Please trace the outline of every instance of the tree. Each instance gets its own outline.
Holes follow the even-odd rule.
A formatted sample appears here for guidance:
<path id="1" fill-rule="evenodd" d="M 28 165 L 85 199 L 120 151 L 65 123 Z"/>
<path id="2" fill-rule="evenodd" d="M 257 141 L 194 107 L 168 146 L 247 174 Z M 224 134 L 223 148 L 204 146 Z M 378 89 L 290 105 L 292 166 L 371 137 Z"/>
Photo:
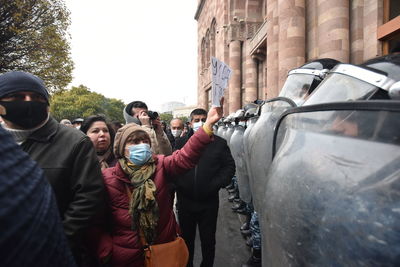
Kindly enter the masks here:
<path id="1" fill-rule="evenodd" d="M 126 105 L 120 100 L 107 98 L 98 93 L 92 92 L 85 86 L 81 85 L 77 87 L 73 87 L 69 90 L 65 90 L 54 94 L 51 100 L 50 111 L 53 117 L 59 121 L 64 118 L 72 120 L 79 117 L 85 118 L 91 115 L 100 114 L 104 114 L 110 120 L 116 120 L 122 122 L 124 121 L 123 114 L 123 109 Z"/>
<path id="2" fill-rule="evenodd" d="M 160 116 L 160 120 L 165 121 L 168 125 L 169 123 L 173 117 L 173 115 L 169 113 L 161 113 Z"/>
<path id="3" fill-rule="evenodd" d="M 68 28 L 70 24 L 70 14 L 65 5 L 63 0 L 0 0 L 0 73 L 4 72 L 17 70 L 29 72 L 38 76 L 44 80 L 48 89 L 53 93 L 65 89 L 72 79 L 73 62 L 70 56 L 70 46 L 68 40 Z"/>

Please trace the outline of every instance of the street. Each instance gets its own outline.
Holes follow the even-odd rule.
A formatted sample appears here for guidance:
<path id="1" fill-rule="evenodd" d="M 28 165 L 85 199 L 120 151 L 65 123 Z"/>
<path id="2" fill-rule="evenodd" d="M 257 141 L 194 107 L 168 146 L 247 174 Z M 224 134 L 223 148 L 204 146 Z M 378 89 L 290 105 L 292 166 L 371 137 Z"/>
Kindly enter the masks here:
<path id="1" fill-rule="evenodd" d="M 220 200 L 216 239 L 216 254 L 214 264 L 215 267 L 239 267 L 244 263 L 245 263 L 250 256 L 250 248 L 245 244 L 245 240 L 240 233 L 240 227 L 244 220 L 244 215 L 239 215 L 231 210 L 232 203 L 227 200 L 229 193 L 224 189 L 220 189 Z M 200 266 L 201 260 L 201 249 L 199 235 L 197 232 L 196 236 L 196 240 L 194 260 L 194 266 L 196 267 Z"/>

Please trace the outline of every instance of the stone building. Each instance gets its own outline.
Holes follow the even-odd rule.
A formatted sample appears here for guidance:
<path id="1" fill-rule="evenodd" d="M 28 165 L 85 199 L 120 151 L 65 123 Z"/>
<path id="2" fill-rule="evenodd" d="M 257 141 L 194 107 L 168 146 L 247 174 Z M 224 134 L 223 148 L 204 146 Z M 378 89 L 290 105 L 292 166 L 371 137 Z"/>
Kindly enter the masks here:
<path id="1" fill-rule="evenodd" d="M 195 18 L 198 22 L 198 105 L 207 109 L 211 102 L 211 88 L 210 57 L 213 56 L 228 64 L 233 71 L 228 88 L 225 93 L 225 113 L 231 113 L 257 98 L 264 99 L 276 97 L 283 85 L 288 71 L 314 59 L 330 57 L 345 63 L 359 64 L 368 59 L 388 53 L 395 43 L 400 41 L 400 0 L 237 0 L 199 0 Z"/>

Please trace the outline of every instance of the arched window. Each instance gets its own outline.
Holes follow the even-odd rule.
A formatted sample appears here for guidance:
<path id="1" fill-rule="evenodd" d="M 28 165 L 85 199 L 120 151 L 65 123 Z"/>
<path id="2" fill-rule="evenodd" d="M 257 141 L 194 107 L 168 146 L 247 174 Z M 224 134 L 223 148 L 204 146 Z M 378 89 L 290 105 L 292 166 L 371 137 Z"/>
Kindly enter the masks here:
<path id="1" fill-rule="evenodd" d="M 206 64 L 205 68 L 209 68 L 210 62 L 211 64 L 210 57 L 210 33 L 209 28 L 206 33 L 205 40 L 206 40 L 205 43 L 206 48 L 205 49 L 205 64 Z"/>
<path id="2" fill-rule="evenodd" d="M 213 19 L 211 24 L 210 31 L 210 44 L 211 56 L 215 57 L 216 55 L 216 23 L 215 19 Z"/>
<path id="3" fill-rule="evenodd" d="M 206 63 L 206 43 L 205 38 L 203 38 L 201 44 L 201 70 L 203 71 L 205 69 Z"/>

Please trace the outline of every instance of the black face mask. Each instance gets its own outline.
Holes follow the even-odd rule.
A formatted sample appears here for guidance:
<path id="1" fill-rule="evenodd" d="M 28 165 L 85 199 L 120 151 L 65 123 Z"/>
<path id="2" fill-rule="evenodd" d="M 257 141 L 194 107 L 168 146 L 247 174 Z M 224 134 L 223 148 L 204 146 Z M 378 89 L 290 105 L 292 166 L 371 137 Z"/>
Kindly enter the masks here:
<path id="1" fill-rule="evenodd" d="M 3 118 L 25 129 L 30 129 L 35 127 L 39 125 L 45 121 L 48 117 L 47 108 L 48 104 L 46 103 L 34 101 L 0 101 L 0 105 L 2 105 L 6 110 L 6 115 L 2 115 Z"/>

